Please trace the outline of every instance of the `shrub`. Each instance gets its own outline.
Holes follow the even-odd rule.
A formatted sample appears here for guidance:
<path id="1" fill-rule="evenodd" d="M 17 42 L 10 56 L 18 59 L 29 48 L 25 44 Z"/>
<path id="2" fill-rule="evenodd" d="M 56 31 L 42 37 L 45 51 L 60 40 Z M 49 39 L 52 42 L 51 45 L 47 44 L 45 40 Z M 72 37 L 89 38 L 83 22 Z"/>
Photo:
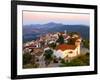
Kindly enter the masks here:
<path id="1" fill-rule="evenodd" d="M 27 64 L 28 62 L 29 64 L 32 57 L 31 54 L 27 53 L 24 53 L 23 56 L 23 65 Z"/>

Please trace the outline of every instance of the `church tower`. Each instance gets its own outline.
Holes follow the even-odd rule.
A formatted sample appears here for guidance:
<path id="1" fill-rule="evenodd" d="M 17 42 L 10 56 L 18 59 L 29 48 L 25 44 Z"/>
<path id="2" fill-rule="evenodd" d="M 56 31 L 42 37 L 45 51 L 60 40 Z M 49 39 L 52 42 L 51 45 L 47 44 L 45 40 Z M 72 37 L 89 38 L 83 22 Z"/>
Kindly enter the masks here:
<path id="1" fill-rule="evenodd" d="M 65 30 L 64 32 L 65 36 L 67 34 L 67 30 Z"/>
<path id="2" fill-rule="evenodd" d="M 77 54 L 80 54 L 80 50 L 81 40 L 83 39 L 80 38 L 75 41 L 75 45 L 77 48 Z"/>

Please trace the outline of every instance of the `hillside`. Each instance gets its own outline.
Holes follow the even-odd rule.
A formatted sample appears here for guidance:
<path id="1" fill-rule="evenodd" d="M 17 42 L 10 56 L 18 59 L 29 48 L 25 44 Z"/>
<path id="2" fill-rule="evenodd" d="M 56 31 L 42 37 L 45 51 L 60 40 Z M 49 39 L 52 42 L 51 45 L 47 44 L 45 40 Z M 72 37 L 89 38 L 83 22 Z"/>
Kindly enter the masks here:
<path id="1" fill-rule="evenodd" d="M 64 32 L 65 29 L 67 32 L 77 32 L 81 34 L 82 38 L 89 39 L 89 26 L 83 25 L 67 25 L 59 23 L 49 22 L 51 23 L 42 24 L 38 24 L 24 25 L 23 28 L 23 40 L 24 42 L 29 41 L 33 39 L 37 39 L 40 35 L 45 34 L 49 32 Z"/>

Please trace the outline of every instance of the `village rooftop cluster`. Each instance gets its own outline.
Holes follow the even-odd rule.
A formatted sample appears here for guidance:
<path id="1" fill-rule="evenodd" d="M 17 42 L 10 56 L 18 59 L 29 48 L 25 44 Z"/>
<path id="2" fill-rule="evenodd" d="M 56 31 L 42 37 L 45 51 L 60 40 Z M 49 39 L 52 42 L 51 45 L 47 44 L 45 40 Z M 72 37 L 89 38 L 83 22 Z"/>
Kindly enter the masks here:
<path id="1" fill-rule="evenodd" d="M 66 30 L 63 32 L 48 33 L 44 35 L 42 35 L 36 40 L 31 41 L 26 43 L 24 43 L 23 48 L 23 54 L 28 53 L 32 55 L 36 55 L 35 56 L 38 60 L 42 60 L 44 54 L 46 50 L 52 50 L 53 52 L 53 56 L 55 56 L 57 58 L 64 59 L 65 61 L 69 59 L 67 58 L 72 58 L 77 56 L 80 55 L 80 47 L 82 39 L 79 34 L 75 34 L 71 35 L 67 34 L 67 31 Z"/>

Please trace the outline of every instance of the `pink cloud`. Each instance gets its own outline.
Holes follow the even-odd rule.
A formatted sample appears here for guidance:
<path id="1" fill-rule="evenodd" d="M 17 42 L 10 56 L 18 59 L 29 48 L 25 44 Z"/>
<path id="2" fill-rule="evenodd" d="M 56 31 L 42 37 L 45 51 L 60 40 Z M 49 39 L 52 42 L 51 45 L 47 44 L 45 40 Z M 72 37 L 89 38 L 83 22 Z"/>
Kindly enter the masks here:
<path id="1" fill-rule="evenodd" d="M 57 20 L 66 21 L 64 20 L 69 21 L 89 21 L 90 17 L 89 14 L 79 14 L 65 13 L 56 13 L 42 12 L 32 12 L 24 11 L 23 14 L 23 21 L 44 21 L 55 20 L 56 21 Z"/>

